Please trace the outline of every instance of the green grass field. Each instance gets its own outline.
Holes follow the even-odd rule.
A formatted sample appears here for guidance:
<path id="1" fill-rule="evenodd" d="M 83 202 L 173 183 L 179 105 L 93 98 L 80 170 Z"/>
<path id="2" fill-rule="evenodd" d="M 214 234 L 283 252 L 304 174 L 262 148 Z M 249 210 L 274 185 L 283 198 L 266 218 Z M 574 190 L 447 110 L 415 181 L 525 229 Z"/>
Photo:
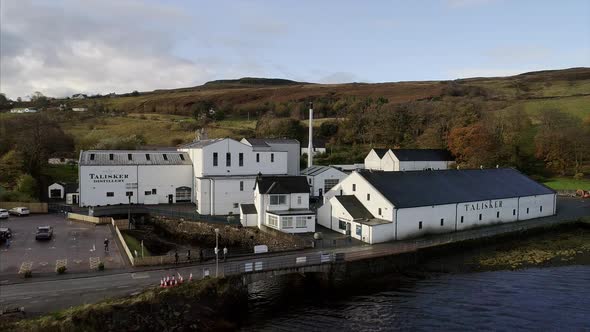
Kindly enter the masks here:
<path id="1" fill-rule="evenodd" d="M 141 256 L 142 251 L 140 242 L 134 237 L 131 235 L 124 232 L 122 232 L 124 239 L 132 254 L 134 254 L 136 250 L 139 256 L 140 255 Z M 144 245 L 143 249 L 143 253 L 144 257 L 150 256 L 152 255 L 148 249 Z"/>
<path id="2" fill-rule="evenodd" d="M 571 178 L 565 178 L 556 178 L 550 179 L 543 183 L 547 186 L 555 190 L 578 190 L 576 189 L 590 190 L 590 179 L 584 179 L 578 180 Z"/>

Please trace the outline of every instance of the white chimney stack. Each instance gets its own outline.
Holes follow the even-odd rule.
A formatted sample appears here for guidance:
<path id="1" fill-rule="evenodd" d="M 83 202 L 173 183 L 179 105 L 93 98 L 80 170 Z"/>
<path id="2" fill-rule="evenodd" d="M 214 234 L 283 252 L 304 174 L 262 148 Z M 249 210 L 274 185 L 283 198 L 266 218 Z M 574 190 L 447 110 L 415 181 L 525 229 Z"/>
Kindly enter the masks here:
<path id="1" fill-rule="evenodd" d="M 308 167 L 311 167 L 313 164 L 313 112 L 313 104 L 311 101 L 309 104 L 309 135 L 308 142 L 309 140 L 308 147 Z"/>

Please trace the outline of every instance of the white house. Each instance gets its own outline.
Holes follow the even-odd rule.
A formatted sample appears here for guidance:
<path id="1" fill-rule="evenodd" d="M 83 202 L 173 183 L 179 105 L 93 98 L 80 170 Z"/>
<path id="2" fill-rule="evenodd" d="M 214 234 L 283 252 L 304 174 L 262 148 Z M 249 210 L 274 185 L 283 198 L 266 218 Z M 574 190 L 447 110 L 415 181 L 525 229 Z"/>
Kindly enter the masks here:
<path id="1" fill-rule="evenodd" d="M 63 183 L 58 182 L 51 184 L 48 188 L 48 198 L 53 199 L 63 199 L 65 196 L 65 184 Z"/>
<path id="2" fill-rule="evenodd" d="M 35 113 L 39 112 L 35 109 L 29 108 L 15 108 L 11 109 L 10 113 L 20 113 L 18 114 L 27 113 Z"/>
<path id="3" fill-rule="evenodd" d="M 84 112 L 88 111 L 88 108 L 84 107 L 73 107 L 72 110 L 74 112 Z"/>
<path id="4" fill-rule="evenodd" d="M 455 161 L 449 151 L 441 149 L 372 149 L 365 159 L 365 169 L 389 171 L 435 170 L 446 169 Z"/>
<path id="5" fill-rule="evenodd" d="M 354 172 L 326 194 L 324 198 L 325 203 L 318 211 L 318 223 L 326 227 L 371 244 L 393 240 L 399 240 L 416 237 L 429 233 L 438 233 L 451 232 L 479 226 L 510 222 L 554 215 L 556 211 L 556 193 L 513 169 L 486 169 L 482 170 L 450 170 L 398 172 L 368 171 Z"/>
<path id="6" fill-rule="evenodd" d="M 74 204 L 74 205 L 78 204 L 79 188 L 78 183 L 67 183 L 58 182 L 51 184 L 48 188 L 48 198 L 51 200 L 66 200 L 66 204 Z"/>
<path id="7" fill-rule="evenodd" d="M 120 204 L 126 204 L 130 201 L 134 204 L 160 204 L 182 202 L 192 202 L 194 189 L 193 165 L 187 153 L 176 151 L 142 150 L 91 150 L 80 152 L 79 169 L 79 196 L 80 206 L 100 206 Z"/>
<path id="8" fill-rule="evenodd" d="M 249 227 L 269 227 L 287 233 L 302 233 L 315 232 L 315 225 L 316 219 L 315 212 L 309 209 L 309 201 L 310 189 L 305 176 L 261 176 L 256 179 L 256 183 L 254 189 L 254 204 L 245 204 L 241 207 L 240 218 L 242 225 Z"/>
<path id="9" fill-rule="evenodd" d="M 257 174 L 270 175 L 289 175 L 299 171 L 299 142 L 295 140 L 244 139 L 240 142 L 229 138 L 222 139 L 209 139 L 199 140 L 179 147 L 179 151 L 186 152 L 193 163 L 194 173 L 194 200 L 198 213 L 206 215 L 217 215 L 236 214 L 240 213 L 239 205 L 253 202 L 253 190 Z"/>
<path id="10" fill-rule="evenodd" d="M 320 197 L 327 192 L 345 178 L 347 174 L 333 167 L 329 166 L 312 166 L 301 171 L 301 175 L 307 177 L 308 182 L 311 187 L 311 195 L 316 197 Z"/>
<path id="11" fill-rule="evenodd" d="M 325 140 L 323 140 L 315 138 L 314 140 L 313 138 L 313 155 L 321 154 L 326 153 L 326 144 Z M 309 149 L 308 145 L 308 141 L 304 141 L 301 147 L 301 155 L 306 154 L 308 154 L 308 149 Z"/>

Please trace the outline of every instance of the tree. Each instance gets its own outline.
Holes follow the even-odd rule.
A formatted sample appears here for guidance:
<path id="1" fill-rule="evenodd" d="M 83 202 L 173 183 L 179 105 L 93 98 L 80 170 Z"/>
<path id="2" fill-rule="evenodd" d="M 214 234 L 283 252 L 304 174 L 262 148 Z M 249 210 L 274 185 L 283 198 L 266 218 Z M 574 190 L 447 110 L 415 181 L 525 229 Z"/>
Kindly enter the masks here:
<path id="1" fill-rule="evenodd" d="M 32 103 L 35 107 L 41 108 L 46 107 L 49 105 L 49 99 L 40 92 L 36 90 L 30 97 L 30 99 Z"/>
<path id="2" fill-rule="evenodd" d="M 10 100 L 6 97 L 4 93 L 0 93 L 0 110 L 5 109 L 6 109 L 10 108 L 11 104 Z"/>
<path id="3" fill-rule="evenodd" d="M 276 118 L 270 113 L 258 119 L 255 131 L 257 137 L 280 138 L 290 138 L 302 141 L 305 134 L 305 129 L 298 120 L 290 118 Z"/>
<path id="4" fill-rule="evenodd" d="M 23 160 L 19 153 L 14 150 L 10 150 L 9 152 L 3 155 L 0 159 L 0 185 L 4 186 L 7 188 L 15 188 L 17 180 L 22 173 L 23 164 Z"/>
<path id="5" fill-rule="evenodd" d="M 30 197 L 36 197 L 37 195 L 37 182 L 31 175 L 27 174 L 22 174 L 18 179 L 15 190 Z"/>
<path id="6" fill-rule="evenodd" d="M 496 144 L 494 136 L 482 123 L 478 123 L 465 127 L 460 127 L 452 129 L 449 135 L 448 143 L 449 149 L 456 157 L 457 165 L 472 168 L 479 168 L 480 166 L 489 167 L 494 166 L 496 158 Z"/>

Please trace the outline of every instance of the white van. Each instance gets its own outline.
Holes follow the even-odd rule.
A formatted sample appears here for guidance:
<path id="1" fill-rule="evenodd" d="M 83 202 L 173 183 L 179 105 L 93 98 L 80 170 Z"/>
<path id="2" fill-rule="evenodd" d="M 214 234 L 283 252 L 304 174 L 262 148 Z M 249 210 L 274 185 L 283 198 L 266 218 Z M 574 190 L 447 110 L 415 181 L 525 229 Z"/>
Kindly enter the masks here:
<path id="1" fill-rule="evenodd" d="M 26 216 L 30 214 L 30 212 L 28 208 L 26 207 L 16 207 L 9 210 L 9 212 L 10 214 L 18 216 Z"/>

